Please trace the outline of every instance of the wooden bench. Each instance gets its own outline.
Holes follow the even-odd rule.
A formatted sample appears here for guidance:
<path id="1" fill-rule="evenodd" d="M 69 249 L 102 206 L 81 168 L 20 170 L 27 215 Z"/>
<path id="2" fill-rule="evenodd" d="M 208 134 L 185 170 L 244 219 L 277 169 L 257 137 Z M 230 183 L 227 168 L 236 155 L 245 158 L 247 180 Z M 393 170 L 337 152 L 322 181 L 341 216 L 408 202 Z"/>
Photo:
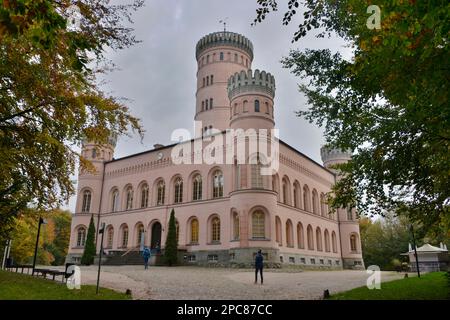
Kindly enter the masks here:
<path id="1" fill-rule="evenodd" d="M 62 276 L 62 282 L 64 282 L 66 278 L 66 272 L 62 271 L 47 269 L 37 269 L 35 268 L 33 272 L 34 273 L 40 274 L 44 277 L 42 278 L 47 278 L 47 274 L 48 275 L 52 276 L 52 279 L 55 280 L 55 277 L 58 276 Z"/>

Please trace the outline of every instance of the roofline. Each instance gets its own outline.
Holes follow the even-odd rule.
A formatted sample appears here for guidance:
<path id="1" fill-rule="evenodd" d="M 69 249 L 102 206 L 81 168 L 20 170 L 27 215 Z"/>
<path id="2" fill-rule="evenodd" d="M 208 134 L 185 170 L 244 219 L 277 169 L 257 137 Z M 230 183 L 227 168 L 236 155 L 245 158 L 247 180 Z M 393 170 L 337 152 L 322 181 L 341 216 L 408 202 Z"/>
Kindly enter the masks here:
<path id="1" fill-rule="evenodd" d="M 138 153 L 133 154 L 123 157 L 105 162 L 105 165 L 111 163 L 123 160 L 153 152 L 160 151 L 166 149 L 171 148 L 177 145 L 179 143 L 175 143 L 155 149 L 148 150 Z M 307 159 L 315 165 L 326 171 L 336 177 L 336 174 L 322 165 L 303 153 L 299 151 L 282 140 L 278 139 L 280 143 L 296 153 Z M 192 142 L 195 140 L 201 138 L 193 138 L 188 141 Z M 226 133 L 226 130 L 224 130 L 220 132 L 221 134 Z"/>

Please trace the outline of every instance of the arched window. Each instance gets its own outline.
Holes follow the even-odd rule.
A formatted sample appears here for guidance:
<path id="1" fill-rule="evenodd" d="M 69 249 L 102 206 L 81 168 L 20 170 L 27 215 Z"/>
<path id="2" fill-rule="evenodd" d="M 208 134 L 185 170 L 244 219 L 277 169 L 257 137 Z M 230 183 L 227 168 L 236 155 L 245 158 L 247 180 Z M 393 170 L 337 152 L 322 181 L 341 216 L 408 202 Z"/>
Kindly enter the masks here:
<path id="1" fill-rule="evenodd" d="M 305 185 L 303 189 L 303 196 L 304 210 L 307 211 L 311 212 L 310 199 L 310 193 L 309 189 L 307 185 Z"/>
<path id="2" fill-rule="evenodd" d="M 210 109 L 214 108 L 213 107 L 213 98 L 210 98 Z"/>
<path id="3" fill-rule="evenodd" d="M 268 102 L 265 102 L 265 113 L 268 114 L 270 113 L 269 104 Z"/>
<path id="4" fill-rule="evenodd" d="M 113 227 L 109 227 L 111 228 L 108 228 L 107 235 L 107 243 L 106 247 L 108 248 L 112 248 L 113 246 L 113 241 L 114 231 Z"/>
<path id="5" fill-rule="evenodd" d="M 282 230 L 281 221 L 279 217 L 277 215 L 275 219 L 276 233 L 276 241 L 281 247 L 282 243 Z"/>
<path id="6" fill-rule="evenodd" d="M 302 223 L 299 222 L 297 225 L 297 232 L 298 248 L 303 249 L 304 249 L 304 232 Z"/>
<path id="7" fill-rule="evenodd" d="M 190 242 L 195 244 L 198 243 L 199 239 L 199 223 L 197 219 L 193 219 L 191 222 L 191 237 Z"/>
<path id="8" fill-rule="evenodd" d="M 133 207 L 133 190 L 131 186 L 129 186 L 126 190 L 126 210 L 131 210 Z"/>
<path id="9" fill-rule="evenodd" d="M 118 190 L 114 190 L 112 196 L 112 207 L 111 205 L 112 210 L 111 211 L 113 212 L 117 212 L 119 209 L 119 192 Z"/>
<path id="10" fill-rule="evenodd" d="M 259 100 L 255 100 L 254 104 L 255 110 L 255 112 L 260 112 L 260 104 Z"/>
<path id="11" fill-rule="evenodd" d="M 315 214 L 319 214 L 318 197 L 317 191 L 314 189 L 313 188 L 312 197 L 313 213 Z"/>
<path id="12" fill-rule="evenodd" d="M 261 174 L 261 161 L 258 153 L 256 160 L 253 160 L 253 164 L 251 164 L 251 182 L 252 188 L 263 188 L 263 177 Z"/>
<path id="13" fill-rule="evenodd" d="M 92 157 L 94 160 L 97 156 L 97 151 L 95 147 L 93 150 L 92 148 Z"/>
<path id="14" fill-rule="evenodd" d="M 195 176 L 193 180 L 193 199 L 194 201 L 203 199 L 202 198 L 202 181 L 201 174 L 200 176 L 199 174 Z"/>
<path id="15" fill-rule="evenodd" d="M 209 63 L 210 61 L 210 56 L 208 55 L 207 54 L 206 63 Z"/>
<path id="16" fill-rule="evenodd" d="M 122 230 L 122 248 L 126 248 L 128 245 L 128 235 L 129 233 L 128 228 L 126 225 Z"/>
<path id="17" fill-rule="evenodd" d="M 206 79 L 206 85 L 209 86 L 209 76 L 207 76 Z"/>
<path id="18" fill-rule="evenodd" d="M 165 194 L 165 185 L 164 181 L 159 181 L 157 185 L 157 205 L 162 205 L 164 204 Z"/>
<path id="19" fill-rule="evenodd" d="M 314 250 L 314 239 L 313 230 L 311 226 L 312 225 L 308 225 L 307 230 L 307 237 L 308 249 L 310 250 Z"/>
<path id="20" fill-rule="evenodd" d="M 238 54 L 234 54 L 234 62 L 238 62 Z"/>
<path id="21" fill-rule="evenodd" d="M 322 237 L 321 230 L 318 226 L 316 229 L 316 235 L 317 249 L 318 251 L 322 251 L 323 250 L 322 245 Z"/>
<path id="22" fill-rule="evenodd" d="M 205 82 L 206 84 L 205 78 L 203 78 L 203 87 L 205 87 Z"/>
<path id="23" fill-rule="evenodd" d="M 294 183 L 294 207 L 299 208 L 300 208 L 300 193 L 301 195 L 300 186 L 299 184 L 296 180 Z"/>
<path id="24" fill-rule="evenodd" d="M 294 247 L 293 238 L 293 228 L 291 220 L 287 220 L 286 225 L 286 243 L 288 247 Z"/>
<path id="25" fill-rule="evenodd" d="M 238 213 L 234 212 L 236 213 L 233 213 L 233 240 L 239 240 L 240 236 L 240 232 L 239 217 Z"/>
<path id="26" fill-rule="evenodd" d="M 207 98 L 205 101 L 205 109 L 208 110 L 209 109 L 208 100 Z"/>
<path id="27" fill-rule="evenodd" d="M 144 208 L 148 207 L 149 193 L 149 188 L 147 184 L 144 184 L 141 188 L 141 208 Z"/>
<path id="28" fill-rule="evenodd" d="M 88 190 L 87 190 L 83 192 L 83 197 L 82 208 L 81 212 L 86 213 L 87 213 L 90 211 L 91 201 L 91 192 Z"/>
<path id="29" fill-rule="evenodd" d="M 234 105 L 233 111 L 233 115 L 237 115 L 238 111 L 237 113 L 238 104 L 236 102 Z"/>
<path id="30" fill-rule="evenodd" d="M 219 170 L 215 172 L 213 176 L 213 198 L 222 197 L 223 197 L 223 192 L 224 182 L 223 173 Z"/>
<path id="31" fill-rule="evenodd" d="M 324 234 L 325 250 L 326 252 L 330 252 L 330 240 L 329 233 L 327 229 L 326 228 Z"/>
<path id="32" fill-rule="evenodd" d="M 201 106 L 201 111 L 202 111 L 206 110 L 204 108 L 205 104 L 204 101 L 202 101 Z"/>
<path id="33" fill-rule="evenodd" d="M 321 192 L 320 198 L 321 214 L 322 216 L 326 216 L 328 215 L 326 202 L 325 195 L 322 193 Z"/>
<path id="34" fill-rule="evenodd" d="M 333 230 L 332 235 L 332 249 L 334 253 L 335 253 L 339 252 L 337 250 L 337 243 L 336 234 Z"/>
<path id="35" fill-rule="evenodd" d="M 214 217 L 212 220 L 211 224 L 212 238 L 212 242 L 219 242 L 220 240 L 220 220 L 218 217 Z"/>
<path id="36" fill-rule="evenodd" d="M 220 61 L 223 61 L 224 59 L 224 53 L 222 52 L 220 52 Z"/>
<path id="37" fill-rule="evenodd" d="M 213 75 L 211 75 L 210 78 L 210 83 L 212 86 L 213 82 Z M 211 105 L 212 107 L 212 104 Z"/>
<path id="38" fill-rule="evenodd" d="M 141 242 L 145 235 L 144 230 L 144 226 L 141 224 L 140 224 L 137 229 L 136 245 L 139 246 L 140 246 Z"/>
<path id="39" fill-rule="evenodd" d="M 353 215 L 352 208 L 347 208 L 347 220 L 352 221 L 353 219 Z"/>
<path id="40" fill-rule="evenodd" d="M 350 237 L 350 247 L 352 252 L 357 252 L 357 236 L 354 234 L 353 233 Z"/>
<path id="41" fill-rule="evenodd" d="M 77 231 L 77 247 L 83 247 L 85 246 L 86 234 L 86 228 L 84 227 L 79 227 Z"/>
<path id="42" fill-rule="evenodd" d="M 243 101 L 243 110 L 244 114 L 246 112 L 248 112 L 248 101 L 244 100 L 246 101 Z"/>
<path id="43" fill-rule="evenodd" d="M 174 203 L 181 203 L 183 200 L 183 182 L 181 178 L 180 177 L 175 180 L 174 189 L 175 190 L 174 195 Z"/>
<path id="44" fill-rule="evenodd" d="M 260 238 L 264 239 L 265 237 L 265 216 L 263 212 L 258 210 L 258 211 L 253 212 L 252 217 L 252 238 Z"/>

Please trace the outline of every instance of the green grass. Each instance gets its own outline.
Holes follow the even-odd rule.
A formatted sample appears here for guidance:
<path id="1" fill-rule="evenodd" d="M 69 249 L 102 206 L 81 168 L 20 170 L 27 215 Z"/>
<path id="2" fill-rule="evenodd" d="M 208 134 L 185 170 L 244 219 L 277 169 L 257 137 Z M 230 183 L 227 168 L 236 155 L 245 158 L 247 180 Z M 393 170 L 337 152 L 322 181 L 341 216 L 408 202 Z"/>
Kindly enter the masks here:
<path id="1" fill-rule="evenodd" d="M 336 294 L 331 296 L 330 299 L 341 300 L 442 300 L 449 299 L 450 282 L 445 272 L 434 272 L 421 275 L 421 278 L 413 277 L 381 283 L 381 289 L 374 289 L 370 290 L 366 287 L 356 288 L 346 292 Z"/>
<path id="2" fill-rule="evenodd" d="M 96 293 L 96 286 L 88 285 L 82 285 L 80 290 L 73 289 L 73 290 L 68 289 L 66 285 L 60 282 L 33 277 L 28 275 L 4 271 L 0 271 L 0 300 L 122 300 L 131 299 L 127 294 L 104 288 L 100 288 L 98 296 Z"/>

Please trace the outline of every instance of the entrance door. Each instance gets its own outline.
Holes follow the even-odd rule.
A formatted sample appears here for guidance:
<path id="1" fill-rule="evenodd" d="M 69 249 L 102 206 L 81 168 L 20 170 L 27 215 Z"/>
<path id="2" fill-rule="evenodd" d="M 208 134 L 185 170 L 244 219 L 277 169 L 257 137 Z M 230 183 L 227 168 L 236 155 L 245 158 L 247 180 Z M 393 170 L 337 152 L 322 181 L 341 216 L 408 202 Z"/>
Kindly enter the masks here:
<path id="1" fill-rule="evenodd" d="M 155 222 L 152 227 L 151 242 L 151 248 L 154 249 L 155 249 L 157 245 L 159 250 L 161 247 L 161 225 L 159 222 Z"/>

